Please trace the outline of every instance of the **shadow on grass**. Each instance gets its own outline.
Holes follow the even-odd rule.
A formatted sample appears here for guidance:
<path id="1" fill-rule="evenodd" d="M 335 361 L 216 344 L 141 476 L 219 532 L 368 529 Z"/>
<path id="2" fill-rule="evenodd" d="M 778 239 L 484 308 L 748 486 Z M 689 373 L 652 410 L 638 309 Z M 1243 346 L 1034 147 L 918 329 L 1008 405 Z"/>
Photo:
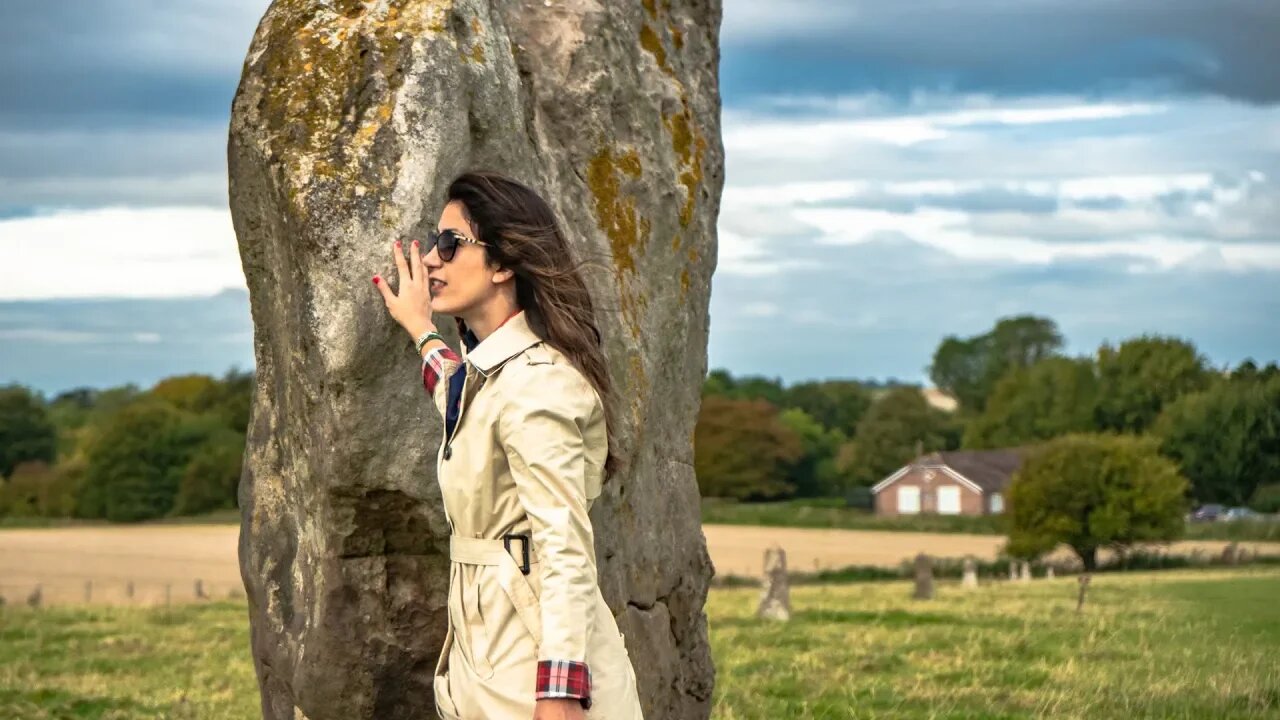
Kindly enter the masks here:
<path id="1" fill-rule="evenodd" d="M 97 718 L 105 715 L 125 717 L 131 717 L 155 714 L 157 708 L 125 698 L 82 695 L 55 688 L 36 688 L 14 689 L 0 688 L 0 716 L 13 718 L 28 717 L 38 710 L 41 717 L 60 718 Z"/>

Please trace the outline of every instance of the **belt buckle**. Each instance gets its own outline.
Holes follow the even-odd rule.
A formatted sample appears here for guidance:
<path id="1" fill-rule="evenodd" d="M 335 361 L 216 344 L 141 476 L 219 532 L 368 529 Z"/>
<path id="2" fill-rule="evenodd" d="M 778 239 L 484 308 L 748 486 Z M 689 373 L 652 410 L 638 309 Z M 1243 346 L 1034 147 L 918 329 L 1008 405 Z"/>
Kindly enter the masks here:
<path id="1" fill-rule="evenodd" d="M 529 543 L 530 539 L 528 535 L 522 534 L 504 534 L 503 539 L 504 548 L 509 555 L 510 553 L 510 543 L 513 538 L 521 539 L 522 561 L 520 568 L 523 575 L 527 575 L 531 572 Z"/>

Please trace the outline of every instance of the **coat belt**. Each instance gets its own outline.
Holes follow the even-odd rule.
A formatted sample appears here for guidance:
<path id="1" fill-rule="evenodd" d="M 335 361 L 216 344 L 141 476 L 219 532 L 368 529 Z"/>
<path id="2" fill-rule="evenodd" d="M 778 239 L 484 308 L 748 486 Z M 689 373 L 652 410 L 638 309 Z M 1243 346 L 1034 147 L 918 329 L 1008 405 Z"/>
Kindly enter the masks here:
<path id="1" fill-rule="evenodd" d="M 531 586 L 522 573 L 519 564 L 521 560 L 521 541 L 513 542 L 509 554 L 501 539 L 471 538 L 458 535 L 450 535 L 450 557 L 453 562 L 475 565 L 498 566 L 496 577 L 499 584 L 511 600 L 514 608 L 536 645 L 540 647 L 542 640 L 542 630 L 538 600 Z M 539 561 L 536 552 L 529 547 L 529 561 L 531 565 Z"/>
<path id="2" fill-rule="evenodd" d="M 512 558 L 518 567 L 522 560 L 522 549 L 523 541 L 518 540 L 511 543 L 511 553 L 507 551 L 501 539 L 473 538 L 457 535 L 450 535 L 450 556 L 451 560 L 465 564 L 495 566 L 504 564 L 503 555 Z M 529 564 L 538 563 L 538 555 L 531 545 L 529 551 Z"/>

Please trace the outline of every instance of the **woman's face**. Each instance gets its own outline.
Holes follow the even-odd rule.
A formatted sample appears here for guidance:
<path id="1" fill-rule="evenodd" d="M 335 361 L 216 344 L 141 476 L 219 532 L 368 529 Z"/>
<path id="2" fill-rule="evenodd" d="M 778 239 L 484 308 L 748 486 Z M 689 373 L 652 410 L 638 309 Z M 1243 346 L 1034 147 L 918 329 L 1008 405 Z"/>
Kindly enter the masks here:
<path id="1" fill-rule="evenodd" d="M 438 248 L 433 248 L 423 257 L 428 276 L 432 311 L 465 318 L 472 309 L 480 307 L 497 294 L 500 281 L 510 273 L 487 265 L 485 246 L 460 241 L 451 260 L 446 262 L 441 259 Z M 451 201 L 445 207 L 438 222 L 437 231 L 453 230 L 469 238 L 478 239 L 466 219 L 461 201 Z"/>

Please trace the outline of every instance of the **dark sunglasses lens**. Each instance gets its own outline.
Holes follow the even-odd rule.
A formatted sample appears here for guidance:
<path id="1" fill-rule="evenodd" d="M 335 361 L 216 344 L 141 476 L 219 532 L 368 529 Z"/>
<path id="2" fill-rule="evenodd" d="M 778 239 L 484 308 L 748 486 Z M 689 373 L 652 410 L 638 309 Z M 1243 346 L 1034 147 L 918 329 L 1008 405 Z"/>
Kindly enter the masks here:
<path id="1" fill-rule="evenodd" d="M 452 260 L 459 243 L 457 235 L 451 230 L 446 230 L 438 234 L 438 238 L 436 242 L 439 250 L 439 254 L 442 260 L 447 262 Z"/>
<path id="2" fill-rule="evenodd" d="M 427 234 L 427 245 L 426 243 L 424 254 L 429 254 L 432 248 L 437 248 L 441 260 L 447 262 L 452 260 L 458 244 L 458 238 L 450 229 L 443 232 L 438 232 L 434 230 L 429 230 Z"/>

